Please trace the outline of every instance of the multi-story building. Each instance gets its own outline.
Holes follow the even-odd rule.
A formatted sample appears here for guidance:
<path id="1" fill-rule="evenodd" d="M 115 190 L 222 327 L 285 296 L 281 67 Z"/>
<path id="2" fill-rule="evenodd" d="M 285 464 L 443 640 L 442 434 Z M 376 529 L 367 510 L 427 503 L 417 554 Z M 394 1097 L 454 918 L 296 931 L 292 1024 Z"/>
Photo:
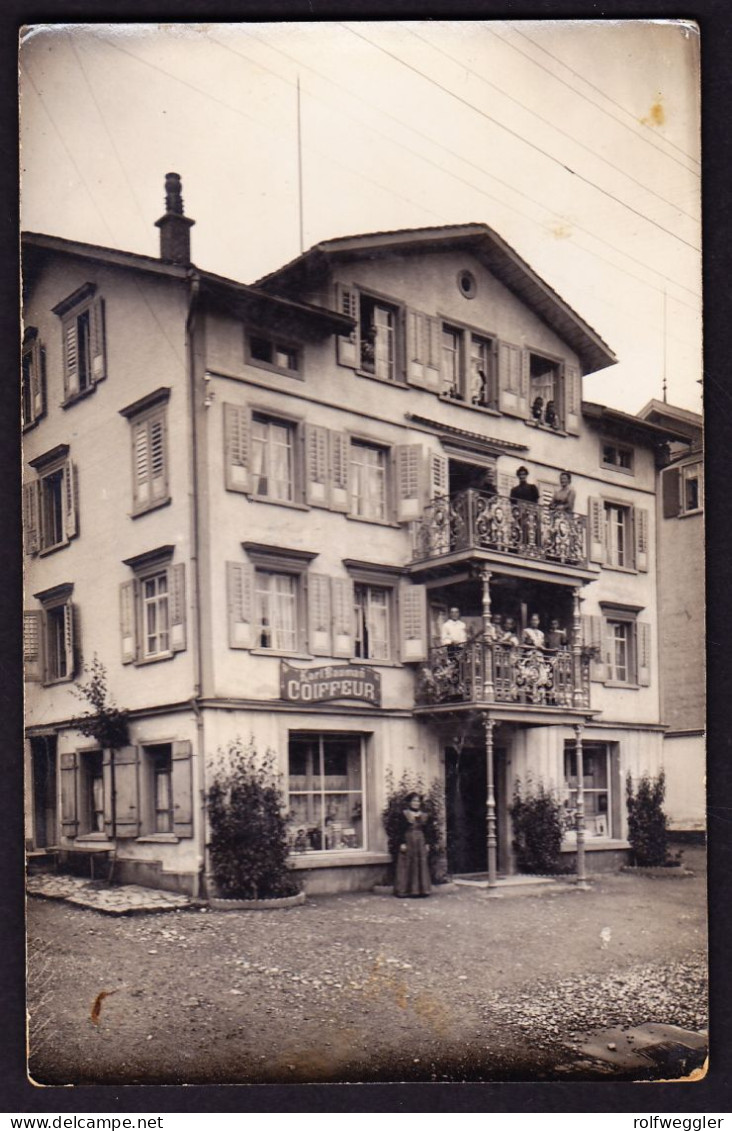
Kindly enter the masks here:
<path id="1" fill-rule="evenodd" d="M 204 798 L 210 761 L 236 736 L 277 752 L 292 823 L 293 858 L 311 891 L 367 887 L 382 877 L 388 858 L 380 817 L 389 769 L 445 783 L 448 860 L 453 873 L 512 868 L 509 807 L 516 783 L 543 782 L 562 797 L 571 859 L 577 802 L 583 800 L 589 868 L 613 867 L 625 848 L 624 778 L 661 765 L 656 559 L 656 456 L 677 429 L 582 401 L 582 375 L 611 366 L 615 357 L 599 336 L 490 229 L 482 223 L 327 240 L 251 287 L 193 267 L 178 177 L 169 175 L 159 259 L 31 233 L 24 238 L 25 330 L 23 361 L 28 813 L 29 844 L 66 853 L 115 849 L 117 877 L 190 891 L 201 891 L 207 870 Z M 114 752 L 94 748 L 74 727 L 73 682 L 95 655 L 103 663 L 115 702 L 131 712 L 130 745 Z M 454 607 L 466 627 L 466 641 L 443 645 L 443 624 Z M 538 499 L 509 497 L 522 466 Z M 523 636 L 534 614 L 548 637 Z"/>
<path id="2" fill-rule="evenodd" d="M 674 430 L 686 440 L 670 442 L 668 462 L 659 472 L 660 480 L 657 503 L 658 602 L 660 657 L 661 718 L 666 726 L 663 749 L 666 784 L 666 808 L 670 828 L 677 832 L 698 832 L 705 829 L 705 733 L 704 484 L 703 422 L 700 414 L 653 399 L 638 413 L 642 419 Z"/>

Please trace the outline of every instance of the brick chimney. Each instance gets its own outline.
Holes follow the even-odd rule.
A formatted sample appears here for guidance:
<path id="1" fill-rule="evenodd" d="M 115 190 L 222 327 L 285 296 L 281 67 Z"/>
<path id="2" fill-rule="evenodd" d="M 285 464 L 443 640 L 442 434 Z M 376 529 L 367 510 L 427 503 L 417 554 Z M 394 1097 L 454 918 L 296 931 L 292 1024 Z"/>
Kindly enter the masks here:
<path id="1" fill-rule="evenodd" d="M 195 222 L 184 215 L 181 178 L 178 173 L 166 173 L 165 182 L 165 215 L 155 222 L 160 231 L 160 259 L 179 265 L 189 265 L 191 261 L 190 252 L 190 229 Z"/>

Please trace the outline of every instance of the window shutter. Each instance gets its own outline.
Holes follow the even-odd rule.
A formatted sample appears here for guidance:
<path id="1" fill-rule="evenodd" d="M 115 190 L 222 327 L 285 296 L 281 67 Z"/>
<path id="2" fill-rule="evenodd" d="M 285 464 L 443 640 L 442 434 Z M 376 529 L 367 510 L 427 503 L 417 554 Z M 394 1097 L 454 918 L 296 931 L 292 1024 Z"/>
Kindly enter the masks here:
<path id="1" fill-rule="evenodd" d="M 42 627 L 41 614 L 40 610 L 31 610 L 23 612 L 23 640 L 24 662 L 24 677 L 26 681 L 33 682 L 41 681 L 43 676 L 41 651 Z"/>
<path id="2" fill-rule="evenodd" d="M 133 463 L 134 485 L 134 500 L 137 505 L 145 505 L 150 502 L 149 441 L 147 421 L 138 421 L 133 427 Z"/>
<path id="3" fill-rule="evenodd" d="M 328 429 L 322 426 L 307 423 L 305 427 L 306 499 L 308 504 L 316 506 L 328 506 L 329 499 L 328 452 Z"/>
<path id="4" fill-rule="evenodd" d="M 36 336 L 30 347 L 30 390 L 32 406 L 33 420 L 37 420 L 44 412 L 45 404 L 43 370 L 43 352 L 40 341 Z"/>
<path id="5" fill-rule="evenodd" d="M 640 686 L 649 686 L 651 682 L 651 627 L 650 623 L 638 621 L 636 625 L 637 671 L 638 682 Z"/>
<path id="6" fill-rule="evenodd" d="M 104 300 L 96 295 L 90 308 L 91 366 L 92 381 L 96 383 L 106 378 L 105 326 L 104 321 Z"/>
<path id="7" fill-rule="evenodd" d="M 312 654 L 322 656 L 332 656 L 331 645 L 331 579 L 325 575 L 310 572 L 307 576 L 308 594 L 308 605 L 309 649 Z"/>
<path id="8" fill-rule="evenodd" d="M 396 468 L 397 519 L 400 522 L 409 522 L 421 516 L 423 452 L 421 445 L 414 444 L 410 445 L 399 445 L 395 448 Z"/>
<path id="9" fill-rule="evenodd" d="M 416 310 L 406 309 L 406 351 L 407 367 L 406 374 L 408 382 L 417 386 L 427 387 L 426 370 L 426 355 L 428 351 L 428 332 L 426 315 Z"/>
<path id="10" fill-rule="evenodd" d="M 581 422 L 581 375 L 577 366 L 573 364 L 566 364 L 564 368 L 564 402 L 565 406 L 564 419 L 564 426 L 567 432 L 579 435 Z"/>
<path id="11" fill-rule="evenodd" d="M 168 491 L 167 484 L 166 435 L 165 416 L 161 415 L 148 420 L 147 425 L 149 432 L 149 468 L 151 485 L 152 499 L 157 500 L 165 497 Z"/>
<path id="12" fill-rule="evenodd" d="M 551 503 L 555 490 L 559 487 L 559 483 L 551 483 L 547 481 L 542 481 L 537 481 L 537 486 L 539 494 L 539 503 L 543 506 L 547 506 Z"/>
<path id="13" fill-rule="evenodd" d="M 342 578 L 333 577 L 331 581 L 333 627 L 333 657 L 352 657 L 354 650 L 354 603 L 353 584 L 350 577 Z"/>
<path id="14" fill-rule="evenodd" d="M 64 643 L 66 663 L 66 678 L 72 679 L 76 673 L 76 640 L 74 608 L 70 601 L 63 606 L 64 612 Z"/>
<path id="15" fill-rule="evenodd" d="M 634 508 L 633 514 L 635 543 L 635 568 L 642 572 L 647 572 L 649 568 L 649 513 L 647 509 Z"/>
<path id="16" fill-rule="evenodd" d="M 347 512 L 349 508 L 349 494 L 348 490 L 349 472 L 350 443 L 349 438 L 345 433 L 331 430 L 329 435 L 331 481 L 330 503 L 333 510 Z"/>
<path id="17" fill-rule="evenodd" d="M 63 344 L 64 390 L 66 398 L 72 397 L 79 392 L 80 385 L 79 380 L 79 371 L 77 341 L 77 317 L 73 315 L 65 319 L 62 324 Z"/>
<path id="18" fill-rule="evenodd" d="M 186 620 L 185 563 L 177 563 L 169 569 L 170 603 L 170 643 L 172 652 L 178 652 L 186 649 Z"/>
<path id="19" fill-rule="evenodd" d="M 429 485 L 430 495 L 431 499 L 446 497 L 449 493 L 449 466 L 448 457 L 440 452 L 434 452 L 430 454 L 430 481 Z"/>
<path id="20" fill-rule="evenodd" d="M 115 830 L 117 836 L 121 838 L 137 837 L 140 832 L 139 779 L 139 769 L 138 750 L 133 744 L 116 749 L 113 754 L 114 764 Z"/>
<path id="21" fill-rule="evenodd" d="M 503 341 L 498 341 L 498 380 L 499 408 L 501 412 L 524 417 L 528 415 L 528 394 L 522 396 L 522 351 L 520 347 Z"/>
<path id="22" fill-rule="evenodd" d="M 582 630 L 583 644 L 588 647 L 593 647 L 596 651 L 596 656 L 590 662 L 590 679 L 597 682 L 604 682 L 607 677 L 607 668 L 605 660 L 604 619 L 599 615 L 588 615 L 582 614 Z"/>
<path id="23" fill-rule="evenodd" d="M 64 466 L 64 530 L 66 539 L 70 539 L 78 535 L 79 531 L 78 516 L 78 473 L 76 465 L 68 461 Z"/>
<path id="24" fill-rule="evenodd" d="M 411 585 L 403 582 L 399 588 L 401 647 L 401 660 L 406 663 L 426 660 L 428 647 L 426 587 L 422 585 Z"/>
<path id="25" fill-rule="evenodd" d="M 677 517 L 680 511 L 681 472 L 679 468 L 670 468 L 662 472 L 662 494 L 663 518 Z"/>
<path id="26" fill-rule="evenodd" d="M 75 752 L 60 754 L 61 825 L 63 837 L 72 838 L 76 836 L 78 831 L 77 802 L 77 756 Z"/>
<path id="27" fill-rule="evenodd" d="M 505 472 L 499 472 L 497 475 L 497 491 L 500 496 L 508 498 L 512 489 L 516 484 L 516 478 Z"/>
<path id="28" fill-rule="evenodd" d="M 139 584 L 136 578 L 120 584 L 120 628 L 122 659 L 122 664 L 133 663 L 137 659 L 136 628 L 137 590 Z"/>
<path id="29" fill-rule="evenodd" d="M 250 562 L 226 562 L 229 648 L 246 649 L 254 646 L 254 570 Z"/>
<path id="30" fill-rule="evenodd" d="M 355 320 L 357 325 L 349 336 L 342 335 L 337 337 L 337 358 L 338 364 L 352 368 L 358 368 L 358 349 L 359 337 L 358 314 L 358 292 L 352 287 L 340 283 L 336 285 L 337 311 Z"/>
<path id="31" fill-rule="evenodd" d="M 104 830 L 106 837 L 112 837 L 114 833 L 114 822 L 113 801 L 114 795 L 112 771 L 112 753 L 110 749 L 104 749 L 102 755 L 103 797 L 103 810 Z"/>
<path id="32" fill-rule="evenodd" d="M 32 555 L 38 553 L 40 540 L 39 489 L 39 482 L 35 480 L 23 486 L 23 514 L 25 549 L 27 555 Z"/>
<path id="33" fill-rule="evenodd" d="M 249 413 L 246 407 L 229 404 L 224 404 L 225 489 L 247 493 L 250 489 L 249 462 Z"/>
<path id="34" fill-rule="evenodd" d="M 173 803 L 173 833 L 180 838 L 189 838 L 193 836 L 193 788 L 192 773 L 193 767 L 191 742 L 186 740 L 172 742 L 171 778 Z"/>
<path id="35" fill-rule="evenodd" d="M 589 557 L 591 561 L 602 563 L 604 559 L 604 507 L 602 499 L 598 497 L 589 497 L 588 502 L 588 525 Z"/>

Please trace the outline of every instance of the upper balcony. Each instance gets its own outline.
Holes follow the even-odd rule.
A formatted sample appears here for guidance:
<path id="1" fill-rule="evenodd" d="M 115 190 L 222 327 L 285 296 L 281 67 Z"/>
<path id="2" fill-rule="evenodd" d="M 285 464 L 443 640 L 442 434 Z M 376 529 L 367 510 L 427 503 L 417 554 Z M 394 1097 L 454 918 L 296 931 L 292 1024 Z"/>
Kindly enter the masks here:
<path id="1" fill-rule="evenodd" d="M 586 516 L 543 505 L 520 501 L 474 488 L 469 488 L 450 495 L 436 498 L 425 508 L 422 518 L 416 524 L 414 548 L 412 558 L 413 565 L 433 564 L 449 555 L 452 560 L 475 556 L 486 559 L 498 559 L 506 563 L 521 562 L 588 579 Z"/>

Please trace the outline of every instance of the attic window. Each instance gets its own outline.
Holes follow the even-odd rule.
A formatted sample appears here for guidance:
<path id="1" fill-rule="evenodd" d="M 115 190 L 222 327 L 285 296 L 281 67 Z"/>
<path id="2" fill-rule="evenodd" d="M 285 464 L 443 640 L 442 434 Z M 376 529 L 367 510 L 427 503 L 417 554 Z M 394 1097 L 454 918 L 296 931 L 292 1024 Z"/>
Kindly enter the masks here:
<path id="1" fill-rule="evenodd" d="M 477 292 L 477 285 L 474 275 L 468 270 L 463 270 L 458 273 L 457 281 L 459 290 L 464 297 L 470 299 L 474 298 Z"/>

